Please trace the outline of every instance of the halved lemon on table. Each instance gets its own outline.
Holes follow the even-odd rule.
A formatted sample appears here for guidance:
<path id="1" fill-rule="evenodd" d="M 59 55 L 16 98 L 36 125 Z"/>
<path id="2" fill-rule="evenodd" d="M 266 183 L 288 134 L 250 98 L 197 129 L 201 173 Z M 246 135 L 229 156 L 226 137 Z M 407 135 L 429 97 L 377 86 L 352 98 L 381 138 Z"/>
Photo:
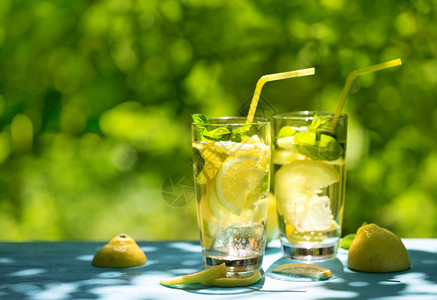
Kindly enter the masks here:
<path id="1" fill-rule="evenodd" d="M 313 264 L 301 263 L 291 263 L 287 264 L 284 264 L 274 268 L 271 272 L 290 275 L 294 275 L 316 279 L 320 280 L 324 280 L 329 279 L 332 275 L 331 271 L 327 268 L 317 265 Z"/>
<path id="2" fill-rule="evenodd" d="M 258 163 L 259 159 L 257 156 L 249 155 L 245 155 L 243 156 L 236 156 L 228 158 L 223 164 L 217 175 L 216 184 L 216 190 L 217 198 L 224 207 L 236 215 L 240 215 L 248 196 L 260 183 L 264 176 L 266 171 Z"/>
<path id="3" fill-rule="evenodd" d="M 141 265 L 147 263 L 147 258 L 145 254 L 135 241 L 128 235 L 123 233 L 115 237 L 108 243 L 98 250 L 95 255 L 92 261 L 92 265 L 99 267 L 117 268 L 132 267 Z"/>

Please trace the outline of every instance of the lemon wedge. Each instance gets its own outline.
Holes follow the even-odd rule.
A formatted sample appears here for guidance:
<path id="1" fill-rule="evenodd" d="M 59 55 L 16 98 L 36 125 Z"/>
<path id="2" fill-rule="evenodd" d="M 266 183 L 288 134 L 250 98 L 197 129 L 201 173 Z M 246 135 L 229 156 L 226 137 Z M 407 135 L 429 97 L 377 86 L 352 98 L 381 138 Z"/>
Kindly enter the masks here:
<path id="1" fill-rule="evenodd" d="M 217 278 L 207 281 L 202 282 L 203 285 L 221 287 L 239 287 L 251 285 L 259 281 L 262 277 L 261 272 L 257 269 L 247 273 L 234 273 L 228 274 L 224 277 Z"/>
<path id="2" fill-rule="evenodd" d="M 253 192 L 265 175 L 265 170 L 258 166 L 258 156 L 246 155 L 244 156 L 239 156 L 231 157 L 224 161 L 223 165 L 217 175 L 216 184 L 216 193 L 219 201 L 226 209 L 237 215 L 240 215 L 249 194 Z"/>
<path id="3" fill-rule="evenodd" d="M 331 271 L 328 269 L 318 265 L 302 263 L 290 263 L 288 264 L 284 264 L 274 268 L 272 272 L 284 274 L 295 275 L 312 278 L 320 280 L 324 280 L 329 279 L 332 275 Z"/>
<path id="4" fill-rule="evenodd" d="M 183 284 L 199 283 L 212 280 L 216 278 L 225 276 L 226 272 L 226 266 L 224 262 L 222 264 L 200 271 L 168 279 L 160 280 L 160 284 L 166 286 L 180 285 Z"/>

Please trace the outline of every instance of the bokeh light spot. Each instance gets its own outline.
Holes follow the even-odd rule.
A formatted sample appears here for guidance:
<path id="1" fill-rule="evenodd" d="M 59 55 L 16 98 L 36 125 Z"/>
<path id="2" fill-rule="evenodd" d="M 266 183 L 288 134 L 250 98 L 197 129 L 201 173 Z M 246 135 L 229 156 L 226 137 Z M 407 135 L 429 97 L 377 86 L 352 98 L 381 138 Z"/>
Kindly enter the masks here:
<path id="1" fill-rule="evenodd" d="M 26 115 L 22 114 L 17 114 L 13 119 L 11 123 L 11 135 L 12 143 L 14 150 L 19 153 L 23 153 L 28 151 L 32 149 L 33 137 L 33 126 L 32 122 Z"/>

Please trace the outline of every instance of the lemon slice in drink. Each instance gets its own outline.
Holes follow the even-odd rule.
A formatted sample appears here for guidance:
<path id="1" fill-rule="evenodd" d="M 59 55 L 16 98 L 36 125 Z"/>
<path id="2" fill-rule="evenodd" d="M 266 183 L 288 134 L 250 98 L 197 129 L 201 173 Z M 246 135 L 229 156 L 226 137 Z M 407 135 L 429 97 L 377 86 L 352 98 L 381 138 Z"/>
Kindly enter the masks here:
<path id="1" fill-rule="evenodd" d="M 216 189 L 216 183 L 215 185 L 213 181 L 208 187 L 209 187 L 208 203 L 209 208 L 212 215 L 219 223 L 223 222 L 229 214 L 230 214 L 228 209 L 222 205 L 221 201 L 218 200 Z"/>
<path id="2" fill-rule="evenodd" d="M 195 283 L 200 283 L 206 281 L 212 280 L 216 278 L 225 276 L 226 272 L 226 266 L 224 262 L 222 264 L 200 271 L 168 279 L 162 280 L 160 282 L 161 285 L 168 286 Z"/>
<path id="3" fill-rule="evenodd" d="M 201 243 L 204 248 L 209 249 L 214 245 L 215 239 L 216 234 L 219 227 L 219 221 L 209 214 L 210 215 L 201 215 Z"/>
<path id="4" fill-rule="evenodd" d="M 328 269 L 318 265 L 302 263 L 291 263 L 287 264 L 281 265 L 272 269 L 272 272 L 291 275 L 295 275 L 299 276 L 308 277 L 320 280 L 324 280 L 329 279 L 332 275 L 331 271 Z"/>
<path id="5" fill-rule="evenodd" d="M 199 150 L 200 156 L 204 163 L 201 169 L 201 173 L 197 176 L 201 178 L 201 176 L 205 177 L 210 180 L 215 177 L 218 171 L 221 167 L 223 162 L 228 155 L 225 148 L 215 143 L 194 143 L 193 146 Z"/>
<path id="6" fill-rule="evenodd" d="M 202 221 L 202 229 L 201 233 L 202 233 L 201 239 L 202 237 L 201 244 L 205 249 L 210 249 L 213 245 L 215 241 L 216 232 L 219 225 L 217 221 L 215 219 L 211 218 L 210 219 Z"/>
<path id="7" fill-rule="evenodd" d="M 245 273 L 235 273 L 227 274 L 226 277 L 222 277 L 203 282 L 201 283 L 204 285 L 222 287 L 239 287 L 251 285 L 255 283 L 260 280 L 262 276 L 259 270 L 252 270 L 251 272 Z"/>
<path id="8" fill-rule="evenodd" d="M 282 191 L 286 191 L 292 188 L 296 191 L 305 192 L 314 191 L 322 188 L 337 182 L 340 180 L 340 176 L 333 166 L 321 162 L 306 160 L 304 161 L 296 161 L 290 164 L 284 166 L 276 173 L 276 183 L 278 192 Z"/>
<path id="9" fill-rule="evenodd" d="M 307 159 L 304 155 L 300 154 L 296 149 L 292 148 L 291 149 L 281 150 L 283 149 L 274 150 L 273 155 L 273 160 L 274 164 L 285 165 L 285 164 L 289 164 L 295 161 L 299 160 L 303 160 Z"/>
<path id="10" fill-rule="evenodd" d="M 228 210 L 237 215 L 240 215 L 248 196 L 260 183 L 265 173 L 263 169 L 258 166 L 258 156 L 246 155 L 244 156 L 239 156 L 228 158 L 224 163 L 217 175 L 216 184 L 216 189 L 217 197 L 221 204 Z"/>

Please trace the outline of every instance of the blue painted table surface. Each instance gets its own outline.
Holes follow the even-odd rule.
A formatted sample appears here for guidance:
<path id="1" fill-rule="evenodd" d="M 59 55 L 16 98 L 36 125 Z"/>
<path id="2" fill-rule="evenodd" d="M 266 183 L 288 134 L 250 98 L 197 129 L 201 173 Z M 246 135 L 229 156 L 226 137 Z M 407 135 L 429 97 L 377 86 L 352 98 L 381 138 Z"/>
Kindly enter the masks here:
<path id="1" fill-rule="evenodd" d="M 408 271 L 380 274 L 356 272 L 347 268 L 347 251 L 340 250 L 336 259 L 318 263 L 331 269 L 333 276 L 327 281 L 318 281 L 280 276 L 269 272 L 273 267 L 283 263 L 291 262 L 282 258 L 278 240 L 270 243 L 263 261 L 264 278 L 250 287 L 238 288 L 214 288 L 194 285 L 188 289 L 178 289 L 161 286 L 158 280 L 203 269 L 200 245 L 196 242 L 173 241 L 163 242 L 142 242 L 138 243 L 149 259 L 144 266 L 129 268 L 99 268 L 91 265 L 92 256 L 106 242 L 0 242 L 0 299 L 211 299 L 276 299 L 280 298 L 307 299 L 437 299 L 437 239 L 402 239 L 411 256 L 412 266 Z"/>

